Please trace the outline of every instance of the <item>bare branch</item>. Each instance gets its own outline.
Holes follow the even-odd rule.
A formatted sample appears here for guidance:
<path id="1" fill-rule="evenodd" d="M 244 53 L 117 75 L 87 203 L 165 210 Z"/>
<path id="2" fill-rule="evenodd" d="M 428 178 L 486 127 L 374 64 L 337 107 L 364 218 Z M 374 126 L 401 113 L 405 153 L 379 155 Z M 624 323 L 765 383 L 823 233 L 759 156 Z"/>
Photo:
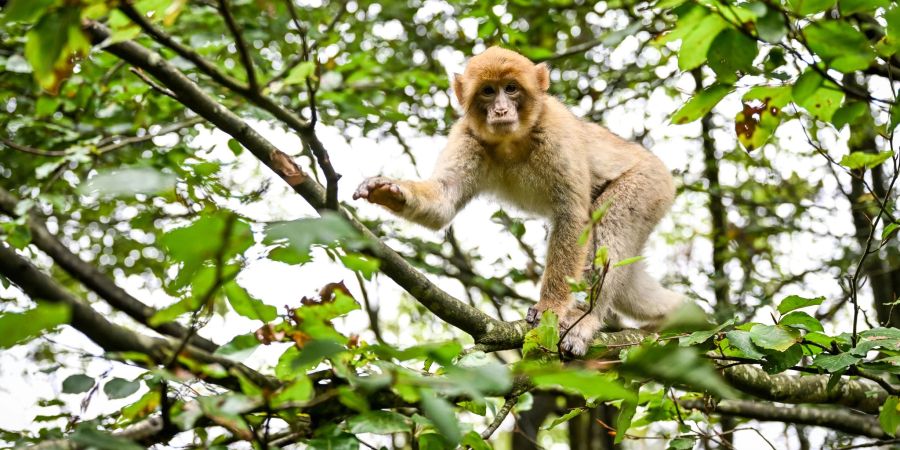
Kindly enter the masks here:
<path id="1" fill-rule="evenodd" d="M 218 0 L 219 10 L 235 40 L 235 43 L 245 69 L 250 90 L 258 92 L 259 88 L 252 59 L 241 31 L 228 7 L 226 0 Z"/>
<path id="2" fill-rule="evenodd" d="M 34 155 L 48 157 L 58 157 L 67 155 L 67 151 L 63 150 L 44 150 L 18 144 L 6 138 L 0 138 L 0 143 L 14 150 Z"/>
<path id="3" fill-rule="evenodd" d="M 156 83 L 140 70 L 133 67 L 129 70 L 139 78 L 152 89 L 160 93 L 177 101 L 178 100 L 176 96 L 172 91 L 165 88 Z"/>
<path id="4" fill-rule="evenodd" d="M 869 415 L 861 414 L 846 410 L 804 406 L 777 406 L 771 403 L 742 400 L 723 400 L 715 404 L 709 404 L 701 400 L 689 400 L 679 402 L 683 407 L 723 415 L 743 417 L 763 421 L 775 421 L 789 423 L 820 426 L 852 434 L 879 438 L 888 437 L 882 429 L 877 418 Z"/>

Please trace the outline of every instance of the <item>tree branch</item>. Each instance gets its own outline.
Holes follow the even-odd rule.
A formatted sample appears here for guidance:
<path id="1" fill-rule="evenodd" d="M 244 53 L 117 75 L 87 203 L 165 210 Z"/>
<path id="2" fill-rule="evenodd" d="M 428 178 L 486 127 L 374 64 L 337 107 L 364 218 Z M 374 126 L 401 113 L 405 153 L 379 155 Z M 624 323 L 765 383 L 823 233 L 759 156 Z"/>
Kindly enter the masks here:
<path id="1" fill-rule="evenodd" d="M 240 56 L 246 72 L 248 83 L 248 88 L 256 93 L 259 89 L 252 59 L 240 29 L 229 9 L 226 0 L 218 0 L 219 10 L 225 21 L 227 26 L 234 38 L 237 49 Z"/>
<path id="2" fill-rule="evenodd" d="M 743 417 L 763 421 L 773 421 L 797 424 L 820 426 L 852 434 L 880 438 L 888 437 L 882 429 L 877 418 L 845 410 L 820 407 L 798 406 L 777 406 L 771 403 L 742 400 L 723 400 L 715 404 L 709 404 L 701 400 L 688 400 L 679 402 L 681 406 L 706 412 L 729 416 Z"/>
<path id="3" fill-rule="evenodd" d="M 155 309 L 148 306 L 119 287 L 101 271 L 94 266 L 82 260 L 54 236 L 49 231 L 41 218 L 31 213 L 27 221 L 31 233 L 32 243 L 49 256 L 61 267 L 74 278 L 96 293 L 114 307 L 142 324 L 163 334 L 179 338 L 189 337 L 188 330 L 176 322 L 169 322 L 154 326 L 149 325 L 149 319 L 156 313 Z M 4 189 L 0 187 L 0 212 L 12 217 L 16 217 L 14 212 L 18 199 Z M 190 343 L 208 352 L 214 352 L 218 347 L 215 343 L 199 336 L 192 336 Z"/>
<path id="4" fill-rule="evenodd" d="M 238 141 L 258 159 L 277 174 L 319 212 L 325 209 L 325 191 L 323 187 L 305 174 L 289 156 L 282 152 L 231 111 L 208 96 L 193 82 L 161 56 L 132 41 L 123 41 L 107 45 L 103 49 L 152 75 L 165 86 L 174 92 L 183 104 Z M 381 260 L 383 272 L 401 286 L 427 308 L 448 323 L 472 335 L 478 343 L 491 344 L 500 341 L 512 349 L 524 336 L 524 321 L 521 325 L 498 321 L 483 312 L 460 301 L 433 284 L 421 273 L 407 263 L 399 254 L 382 242 L 366 227 L 345 209 L 339 207 L 338 211 L 369 243 L 368 253 Z M 89 22 L 84 26 L 95 45 L 107 40 L 109 34 L 105 27 L 95 22 Z"/>
<path id="5" fill-rule="evenodd" d="M 70 325 L 88 337 L 107 352 L 127 352 L 131 351 L 143 353 L 158 363 L 168 360 L 178 343 L 166 339 L 149 337 L 131 331 L 106 319 L 103 315 L 97 312 L 86 302 L 77 298 L 59 285 L 49 276 L 43 273 L 29 261 L 5 245 L 0 244 L 0 273 L 16 285 L 32 299 L 65 304 L 70 308 L 71 316 Z M 280 385 L 279 381 L 261 374 L 241 364 L 226 358 L 215 356 L 191 346 L 187 346 L 182 354 L 201 363 L 208 364 L 219 364 L 228 371 L 237 371 L 257 385 L 274 389 Z M 206 380 L 234 390 L 240 390 L 240 383 L 235 376 L 230 375 L 220 379 L 210 378 Z"/>
<path id="6" fill-rule="evenodd" d="M 724 369 L 723 374 L 726 380 L 739 389 L 762 399 L 786 403 L 825 403 L 842 405 L 868 413 L 877 413 L 888 394 L 880 386 L 868 380 L 854 379 L 841 379 L 830 391 L 827 387 L 830 376 L 824 375 L 795 376 L 786 374 L 769 375 L 759 368 L 748 365 L 738 365 Z"/>

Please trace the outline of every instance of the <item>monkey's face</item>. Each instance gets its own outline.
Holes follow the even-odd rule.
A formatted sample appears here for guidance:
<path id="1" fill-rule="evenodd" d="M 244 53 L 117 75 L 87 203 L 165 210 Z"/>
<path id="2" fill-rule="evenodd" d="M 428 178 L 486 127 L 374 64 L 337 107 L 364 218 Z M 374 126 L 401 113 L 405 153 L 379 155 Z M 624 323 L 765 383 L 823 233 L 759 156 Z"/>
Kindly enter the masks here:
<path id="1" fill-rule="evenodd" d="M 494 141 L 520 138 L 534 126 L 541 108 L 541 97 L 549 88 L 549 70 L 545 64 L 536 65 L 518 53 L 497 47 L 491 47 L 470 60 L 464 73 L 455 75 L 453 79 L 453 90 L 460 104 L 466 112 L 466 117 L 473 131 L 483 139 Z"/>
<path id="2" fill-rule="evenodd" d="M 476 101 L 479 111 L 483 114 L 486 125 L 491 132 L 498 135 L 515 133 L 520 125 L 520 105 L 523 97 L 521 88 L 516 82 L 511 80 L 483 84 L 478 91 Z"/>

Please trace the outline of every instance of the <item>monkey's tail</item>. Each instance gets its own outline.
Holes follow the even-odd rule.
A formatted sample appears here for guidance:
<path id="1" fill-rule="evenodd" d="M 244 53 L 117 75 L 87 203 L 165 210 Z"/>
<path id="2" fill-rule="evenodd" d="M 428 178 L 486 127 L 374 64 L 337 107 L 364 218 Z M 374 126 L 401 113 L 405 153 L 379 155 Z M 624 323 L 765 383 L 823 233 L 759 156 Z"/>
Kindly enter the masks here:
<path id="1" fill-rule="evenodd" d="M 665 288 L 648 274 L 642 267 L 635 267 L 625 294 L 616 299 L 614 309 L 623 315 L 636 320 L 652 328 L 662 323 L 668 316 L 686 301 L 683 295 Z"/>

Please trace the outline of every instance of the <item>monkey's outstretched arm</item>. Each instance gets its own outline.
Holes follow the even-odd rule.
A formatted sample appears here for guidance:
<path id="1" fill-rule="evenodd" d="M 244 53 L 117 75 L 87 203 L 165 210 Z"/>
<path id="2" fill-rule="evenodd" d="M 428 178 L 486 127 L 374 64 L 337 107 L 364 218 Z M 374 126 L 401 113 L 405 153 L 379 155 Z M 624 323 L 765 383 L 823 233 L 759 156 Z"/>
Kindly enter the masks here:
<path id="1" fill-rule="evenodd" d="M 476 143 L 462 137 L 451 134 L 448 144 L 442 153 L 430 178 L 422 181 L 398 180 L 378 176 L 369 178 L 363 181 L 354 194 L 354 199 L 363 198 L 371 202 L 384 206 L 399 216 L 433 229 L 438 229 L 449 223 L 456 214 L 477 192 L 482 167 L 480 157 L 475 147 Z"/>

